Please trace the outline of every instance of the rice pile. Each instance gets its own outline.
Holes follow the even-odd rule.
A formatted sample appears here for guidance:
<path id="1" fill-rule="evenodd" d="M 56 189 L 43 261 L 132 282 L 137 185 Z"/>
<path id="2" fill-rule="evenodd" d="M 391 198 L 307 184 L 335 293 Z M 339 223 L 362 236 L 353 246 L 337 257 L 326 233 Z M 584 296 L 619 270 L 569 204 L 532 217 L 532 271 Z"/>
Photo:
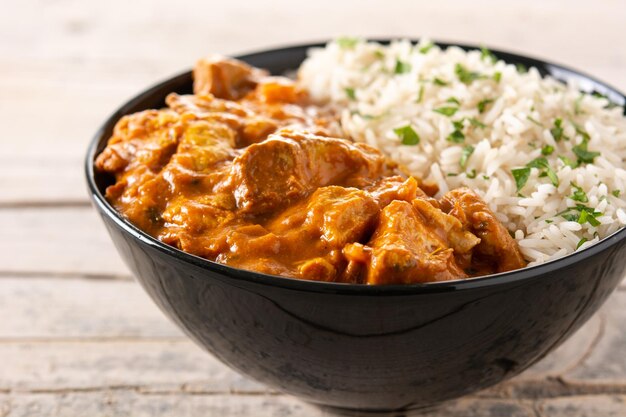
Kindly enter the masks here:
<path id="1" fill-rule="evenodd" d="M 626 173 L 624 162 L 626 155 L 626 120 L 621 109 L 604 98 L 581 93 L 577 84 L 565 85 L 551 78 L 542 78 L 535 68 L 524 69 L 496 60 L 488 50 L 466 52 L 456 46 L 443 50 L 424 40 L 415 46 L 408 41 L 397 41 L 388 46 L 345 38 L 330 43 L 324 48 L 312 50 L 298 72 L 299 80 L 319 103 L 333 103 L 342 108 L 341 124 L 345 134 L 355 140 L 375 146 L 403 165 L 414 175 L 438 183 L 441 195 L 450 189 L 466 186 L 478 192 L 516 239 L 530 266 L 541 263 L 587 247 L 626 225 Z"/>

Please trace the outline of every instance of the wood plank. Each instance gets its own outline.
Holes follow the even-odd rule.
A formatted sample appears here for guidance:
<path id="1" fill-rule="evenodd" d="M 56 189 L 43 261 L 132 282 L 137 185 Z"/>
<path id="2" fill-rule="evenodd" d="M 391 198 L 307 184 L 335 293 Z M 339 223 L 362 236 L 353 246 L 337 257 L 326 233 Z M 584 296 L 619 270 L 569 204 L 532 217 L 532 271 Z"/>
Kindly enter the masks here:
<path id="1" fill-rule="evenodd" d="M 281 416 L 285 417 L 296 416 L 318 417 L 325 416 L 360 416 L 365 414 L 336 410 L 322 409 L 287 396 L 265 395 L 240 395 L 236 396 L 218 395 L 144 395 L 139 393 L 124 391 L 108 391 L 95 393 L 34 394 L 25 395 L 13 394 L 0 394 L 0 416 L 5 417 L 23 417 L 35 415 L 44 415 L 50 417 L 62 417 L 85 416 L 96 417 L 103 416 L 112 417 L 131 416 L 138 417 L 162 415 L 169 415 L 182 417 L 201 416 Z M 426 412 L 394 413 L 382 414 L 388 416 L 410 416 L 435 417 L 439 416 L 458 417 L 483 416 L 502 417 L 530 417 L 534 415 L 530 407 L 514 400 L 481 400 L 465 398 Z M 569 417 L 578 417 L 583 414 L 568 414 Z"/>
<path id="2" fill-rule="evenodd" d="M 574 416 L 585 417 L 622 417 L 626 416 L 626 395 L 599 395 L 597 396 L 581 396 L 557 398 L 541 401 L 536 407 L 537 412 L 537 417 L 570 417 Z"/>
<path id="3" fill-rule="evenodd" d="M 24 273 L 62 274 L 67 273 L 71 275 L 86 274 L 97 276 L 108 275 L 129 276 L 128 271 L 117 254 L 107 233 L 95 210 L 90 207 L 77 208 L 66 207 L 49 209 L 32 208 L 24 209 L 8 208 L 0 209 L 0 228 L 3 237 L 0 241 L 0 251 L 2 258 L 0 269 L 4 274 L 13 272 Z"/>
<path id="4" fill-rule="evenodd" d="M 597 344 L 577 367 L 564 375 L 564 381 L 574 383 L 581 381 L 599 383 L 612 384 L 626 380 L 626 291 L 616 291 L 603 309 L 607 318 L 602 337 L 598 340 Z"/>
<path id="5" fill-rule="evenodd" d="M 0 317 L 8 317 L 10 320 L 0 320 L 0 341 L 15 339 L 22 340 L 77 339 L 105 339 L 116 338 L 127 340 L 142 338 L 153 339 L 185 339 L 181 331 L 165 317 L 135 281 L 120 281 L 73 279 L 29 278 L 1 278 L 0 283 Z"/>
<path id="6" fill-rule="evenodd" d="M 186 339 L 169 341 L 155 340 L 84 341 L 72 342 L 61 341 L 44 343 L 0 343 L 0 355 L 3 359 L 3 365 L 0 371 L 0 391 L 16 391 L 37 392 L 46 391 L 99 390 L 120 387 L 148 392 L 163 391 L 214 393 L 245 392 L 268 392 L 267 388 L 236 373 Z"/>

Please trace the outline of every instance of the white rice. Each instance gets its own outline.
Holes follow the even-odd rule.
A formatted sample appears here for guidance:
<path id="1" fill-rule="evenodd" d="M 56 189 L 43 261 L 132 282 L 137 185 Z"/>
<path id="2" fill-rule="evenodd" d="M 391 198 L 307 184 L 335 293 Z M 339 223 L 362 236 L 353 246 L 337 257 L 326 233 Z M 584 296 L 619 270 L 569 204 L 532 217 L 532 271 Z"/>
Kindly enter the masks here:
<path id="1" fill-rule="evenodd" d="M 443 51 L 424 40 L 415 46 L 408 41 L 397 41 L 388 46 L 363 41 L 349 42 L 343 41 L 330 42 L 325 48 L 313 49 L 298 73 L 299 80 L 319 103 L 334 103 L 342 108 L 341 124 L 345 134 L 354 139 L 375 146 L 403 165 L 414 175 L 437 183 L 442 194 L 451 189 L 466 186 L 478 192 L 516 239 L 530 265 L 541 263 L 587 247 L 626 225 L 626 173 L 624 161 L 626 157 L 626 120 L 621 107 L 610 108 L 608 100 L 581 93 L 577 84 L 565 85 L 549 77 L 542 78 L 534 67 L 525 72 L 502 61 L 494 62 L 479 51 L 466 52 L 454 46 Z M 511 170 L 522 168 L 538 157 L 545 157 L 556 179 L 541 174 L 546 168 L 531 167 L 528 180 L 519 191 Z M 576 162 L 577 156 L 572 149 L 580 149 L 588 133 L 587 150 L 601 152 L 590 162 L 572 168 L 558 157 L 563 156 Z M 403 146 L 400 136 L 393 130 L 409 125 L 419 136 L 419 144 Z M 595 210 L 593 225 L 582 216 L 580 209 L 570 210 L 564 218 L 560 213 L 578 204 Z M 452 121 L 462 121 L 463 142 L 454 143 L 446 139 L 455 129 Z M 457 63 L 461 69 L 476 73 L 477 79 L 460 82 Z M 446 116 L 432 110 L 443 107 L 458 108 L 454 115 Z M 474 149 L 463 168 L 460 162 L 466 146 Z M 558 118 L 562 120 L 562 139 L 557 141 L 559 134 L 553 129 Z M 477 107 L 484 99 L 494 100 L 485 104 L 482 114 Z M 586 198 L 579 192 L 576 202 L 572 197 L 576 191 L 583 191 Z M 476 120 L 487 126 L 480 128 Z"/>

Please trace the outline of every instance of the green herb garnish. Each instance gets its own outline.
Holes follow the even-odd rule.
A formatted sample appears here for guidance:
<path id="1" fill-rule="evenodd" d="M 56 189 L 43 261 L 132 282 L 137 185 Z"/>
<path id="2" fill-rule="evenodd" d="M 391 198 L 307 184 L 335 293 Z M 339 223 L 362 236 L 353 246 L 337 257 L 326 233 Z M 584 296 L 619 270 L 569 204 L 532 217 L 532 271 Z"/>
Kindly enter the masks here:
<path id="1" fill-rule="evenodd" d="M 455 72 L 460 81 L 466 84 L 468 84 L 476 80 L 486 78 L 486 77 L 478 72 L 470 71 L 458 62 L 455 66 Z"/>
<path id="2" fill-rule="evenodd" d="M 527 116 L 527 119 L 532 122 L 532 123 L 541 127 L 543 127 L 543 124 L 538 121 L 532 117 L 531 116 Z"/>
<path id="3" fill-rule="evenodd" d="M 457 98 L 453 97 L 451 97 L 447 99 L 446 102 L 451 103 L 453 103 L 459 106 L 460 106 L 460 102 Z"/>
<path id="4" fill-rule="evenodd" d="M 418 99 L 417 97 L 416 103 L 421 103 L 422 99 L 423 101 L 424 89 L 425 89 L 423 83 L 420 87 L 418 94 Z"/>
<path id="5" fill-rule="evenodd" d="M 472 179 L 476 178 L 477 174 L 475 169 L 473 169 L 468 173 L 466 173 L 467 178 Z"/>
<path id="6" fill-rule="evenodd" d="M 501 80 L 502 73 L 500 71 L 496 71 L 493 75 L 493 80 L 497 83 L 499 83 Z"/>
<path id="7" fill-rule="evenodd" d="M 561 141 L 564 137 L 563 135 L 562 120 L 561 118 L 557 118 L 554 122 L 554 126 L 550 129 L 550 132 L 556 142 L 557 142 Z"/>
<path id="8" fill-rule="evenodd" d="M 494 63 L 497 62 L 497 57 L 488 49 L 484 46 L 480 46 L 481 55 L 481 59 Z"/>
<path id="9" fill-rule="evenodd" d="M 339 47 L 346 49 L 350 49 L 355 47 L 358 44 L 359 40 L 358 38 L 345 37 L 341 37 L 337 39 L 336 40 L 336 44 L 337 43 Z"/>
<path id="10" fill-rule="evenodd" d="M 578 250 L 584 243 L 588 241 L 585 237 L 584 237 L 580 239 L 576 246 L 576 250 Z"/>
<path id="11" fill-rule="evenodd" d="M 463 146 L 461 158 L 460 159 L 459 164 L 462 169 L 465 169 L 468 160 L 474 151 L 474 147 L 470 145 L 468 145 L 464 147 Z"/>
<path id="12" fill-rule="evenodd" d="M 518 63 L 515 65 L 516 67 L 517 72 L 521 74 L 526 73 L 528 72 L 527 68 L 524 64 Z"/>
<path id="13" fill-rule="evenodd" d="M 403 145 L 417 145 L 420 141 L 420 137 L 410 125 L 407 125 L 402 127 L 394 129 L 394 133 L 400 138 Z"/>
<path id="14" fill-rule="evenodd" d="M 542 147 L 541 152 L 542 154 L 547 156 L 552 154 L 554 151 L 554 147 L 550 145 L 544 145 L 546 146 Z"/>
<path id="15" fill-rule="evenodd" d="M 400 60 L 396 60 L 396 64 L 394 70 L 395 74 L 403 74 L 407 73 L 411 71 L 411 64 L 407 62 L 404 62 Z"/>
<path id="16" fill-rule="evenodd" d="M 571 167 L 572 169 L 577 168 L 579 164 L 578 163 L 577 161 L 574 161 L 565 156 L 559 156 L 559 159 L 567 166 Z"/>
<path id="17" fill-rule="evenodd" d="M 449 117 L 453 116 L 458 110 L 458 107 L 454 107 L 444 106 L 433 110 L 433 111 L 443 115 Z"/>
<path id="18" fill-rule="evenodd" d="M 433 83 L 439 86 L 445 86 L 449 85 L 449 83 L 437 77 L 436 76 L 433 80 Z"/>
<path id="19" fill-rule="evenodd" d="M 435 45 L 431 42 L 426 43 L 426 44 L 419 48 L 419 53 L 424 54 L 425 54 L 430 51 L 433 47 Z"/>
<path id="20" fill-rule="evenodd" d="M 616 197 L 619 197 L 621 193 L 621 190 L 617 189 L 611 192 L 612 195 Z"/>
<path id="21" fill-rule="evenodd" d="M 580 187 L 574 183 L 572 181 L 571 185 L 574 190 L 574 192 L 569 198 L 575 201 L 581 202 L 584 203 L 588 202 L 588 198 L 584 190 Z"/>
<path id="22" fill-rule="evenodd" d="M 356 98 L 355 92 L 354 88 L 348 87 L 344 89 L 344 90 L 346 94 L 350 100 L 355 100 Z"/>
<path id="23" fill-rule="evenodd" d="M 479 113 L 483 113 L 485 110 L 487 105 L 488 105 L 494 102 L 494 99 L 482 99 L 477 105 L 479 112 Z"/>
<path id="24" fill-rule="evenodd" d="M 584 95 L 582 92 L 579 97 L 576 100 L 574 104 L 574 114 L 577 115 L 582 114 L 581 103 L 584 97 Z"/>
<path id="25" fill-rule="evenodd" d="M 480 128 L 486 128 L 487 126 L 483 123 L 481 122 L 477 119 L 472 117 L 468 119 L 473 127 Z"/>
<path id="26" fill-rule="evenodd" d="M 455 129 L 446 139 L 447 141 L 458 144 L 464 142 L 465 138 L 465 136 L 461 130 Z"/>
<path id="27" fill-rule="evenodd" d="M 514 169 L 511 171 L 516 183 L 517 191 L 519 192 L 524 186 L 528 180 L 530 175 L 531 169 L 528 167 L 523 167 L 525 168 Z"/>
<path id="28" fill-rule="evenodd" d="M 571 149 L 576 154 L 579 163 L 593 163 L 595 157 L 599 156 L 601 153 L 593 151 L 588 151 L 585 145 L 583 148 L 582 144 L 576 146 Z"/>
<path id="29" fill-rule="evenodd" d="M 550 166 L 548 162 L 545 157 L 539 157 L 528 163 L 526 167 L 532 168 L 536 168 L 543 172 L 540 174 L 545 174 L 550 180 L 554 186 L 558 186 L 559 182 L 558 178 L 554 170 Z"/>

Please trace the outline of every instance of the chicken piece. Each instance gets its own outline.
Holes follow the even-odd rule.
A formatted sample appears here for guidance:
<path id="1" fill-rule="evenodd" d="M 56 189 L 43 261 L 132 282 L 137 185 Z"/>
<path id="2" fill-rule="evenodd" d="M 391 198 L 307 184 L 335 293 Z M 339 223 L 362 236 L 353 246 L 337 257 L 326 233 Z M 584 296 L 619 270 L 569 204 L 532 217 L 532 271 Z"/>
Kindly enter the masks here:
<path id="1" fill-rule="evenodd" d="M 424 218 L 411 204 L 405 201 L 393 201 L 382 210 L 377 228 L 368 245 L 359 252 L 369 253 L 366 284 L 400 284 L 441 281 L 463 278 L 467 276 L 455 261 L 453 250 L 435 228 L 428 224 L 428 219 Z M 350 257 L 359 249 L 349 245 L 345 253 L 349 260 L 362 261 L 363 255 Z"/>
<path id="2" fill-rule="evenodd" d="M 330 185 L 358 186 L 373 182 L 393 170 L 380 152 L 364 144 L 355 144 L 346 140 L 321 137 L 310 134 L 282 130 L 262 143 L 251 145 L 238 157 L 234 160 L 229 178 L 224 184 L 224 189 L 230 189 L 234 193 L 238 208 L 244 213 L 257 214 L 268 213 L 306 196 L 319 187 Z"/>
<path id="3" fill-rule="evenodd" d="M 185 120 L 183 129 L 176 154 L 172 159 L 172 163 L 176 164 L 194 172 L 209 172 L 214 170 L 216 165 L 224 161 L 228 161 L 233 160 L 236 155 L 234 149 L 236 133 L 227 125 L 219 121 L 213 120 L 195 120 L 191 117 Z"/>
<path id="4" fill-rule="evenodd" d="M 267 103 L 304 103 L 308 96 L 307 92 L 301 88 L 293 81 L 285 77 L 268 77 L 259 82 L 257 93 L 260 99 Z"/>
<path id="5" fill-rule="evenodd" d="M 326 250 L 341 249 L 348 243 L 362 240 L 371 234 L 380 210 L 374 199 L 367 193 L 361 190 L 336 186 L 326 186 L 318 189 L 307 199 L 291 207 L 273 219 L 267 224 L 268 229 L 279 234 L 285 234 L 296 230 L 303 230 L 311 239 L 320 240 Z"/>
<path id="6" fill-rule="evenodd" d="M 484 201 L 475 193 L 467 188 L 459 188 L 446 193 L 441 200 L 442 210 L 459 219 L 464 228 L 479 237 L 481 241 L 474 251 L 474 255 L 478 262 L 482 261 L 495 266 L 498 273 L 525 267 L 526 263 L 515 240 L 510 236 L 506 228 L 500 223 Z"/>
<path id="7" fill-rule="evenodd" d="M 212 55 L 199 60 L 196 64 L 193 71 L 194 85 L 194 93 L 199 95 L 202 94 L 211 94 L 219 98 L 230 100 L 235 100 L 243 97 L 256 86 L 259 80 L 268 76 L 267 72 L 250 66 L 242 61 L 217 55 Z"/>
<path id="8" fill-rule="evenodd" d="M 147 167 L 154 172 L 160 170 L 167 162 L 176 149 L 178 142 L 178 131 L 175 126 L 181 118 L 175 112 L 168 110 L 148 110 L 123 117 L 116 125 L 112 136 L 103 152 L 96 157 L 95 165 L 98 170 L 112 174 L 118 174 L 136 167 Z"/>
<path id="9" fill-rule="evenodd" d="M 365 188 L 365 190 L 369 192 L 377 202 L 382 209 L 394 200 L 401 200 L 410 202 L 417 197 L 427 198 L 426 194 L 418 187 L 418 181 L 413 177 L 406 178 L 397 174 L 396 176 L 386 177 Z"/>

